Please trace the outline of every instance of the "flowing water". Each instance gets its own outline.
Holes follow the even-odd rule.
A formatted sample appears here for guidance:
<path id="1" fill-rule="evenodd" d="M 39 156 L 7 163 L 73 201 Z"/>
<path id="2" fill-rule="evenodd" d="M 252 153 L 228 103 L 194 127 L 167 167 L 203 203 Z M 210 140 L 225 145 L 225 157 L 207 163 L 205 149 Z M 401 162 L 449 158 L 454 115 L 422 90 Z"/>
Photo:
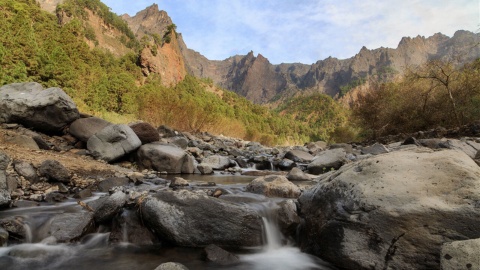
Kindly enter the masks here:
<path id="1" fill-rule="evenodd" d="M 129 244 L 127 223 L 121 224 L 123 238 L 121 242 L 117 244 L 109 243 L 109 233 L 102 229 L 97 233 L 86 235 L 79 243 L 69 244 L 56 243 L 54 238 L 48 236 L 48 231 L 52 218 L 57 214 L 66 212 L 79 211 L 80 207 L 73 200 L 58 204 L 13 209 L 0 212 L 0 219 L 7 217 L 15 217 L 24 221 L 26 235 L 23 242 L 6 247 L 0 247 L 0 270 L 43 269 L 47 270 L 64 269 L 72 270 L 115 269 L 153 270 L 160 264 L 172 261 L 182 263 L 192 270 L 197 269 L 286 269 L 290 270 L 301 269 L 335 269 L 316 257 L 303 253 L 281 234 L 277 224 L 273 209 L 279 206 L 273 201 L 264 197 L 243 192 L 243 186 L 252 179 L 241 177 L 239 182 L 237 177 L 237 182 L 232 178 L 225 177 L 217 187 L 224 189 L 229 193 L 244 196 L 261 197 L 262 202 L 248 204 L 263 216 L 264 228 L 264 247 L 234 251 L 240 257 L 240 263 L 232 266 L 221 266 L 206 262 L 202 260 L 202 249 L 194 248 L 169 247 L 160 245 L 140 246 Z M 135 212 L 127 210 L 121 215 L 131 215 Z M 102 194 L 97 194 L 87 200 L 95 200 Z M 215 178 L 209 179 L 200 179 L 204 181 L 215 181 L 220 179 Z"/>

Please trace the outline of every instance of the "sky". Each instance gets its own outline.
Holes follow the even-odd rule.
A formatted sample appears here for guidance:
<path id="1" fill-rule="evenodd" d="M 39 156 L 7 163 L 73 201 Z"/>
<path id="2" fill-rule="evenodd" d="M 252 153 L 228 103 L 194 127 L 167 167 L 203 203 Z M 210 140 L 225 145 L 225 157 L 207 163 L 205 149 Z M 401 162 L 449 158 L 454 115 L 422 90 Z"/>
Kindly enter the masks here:
<path id="1" fill-rule="evenodd" d="M 466 30 L 478 33 L 480 28 L 480 0 L 293 0 L 101 0 L 119 15 L 127 13 L 132 16 L 154 3 L 158 4 L 160 10 L 165 10 L 177 26 L 177 32 L 181 33 L 188 48 L 195 50 L 211 60 L 222 60 L 234 55 L 245 55 L 252 50 L 255 55 L 260 54 L 269 59 L 272 64 L 289 63 L 298 63 L 311 64 L 331 56 L 341 59 L 350 58 L 360 51 L 363 45 L 370 49 L 383 47 L 396 48 L 402 37 L 414 37 L 418 35 L 428 37 L 439 32 L 451 37 L 458 30 Z"/>

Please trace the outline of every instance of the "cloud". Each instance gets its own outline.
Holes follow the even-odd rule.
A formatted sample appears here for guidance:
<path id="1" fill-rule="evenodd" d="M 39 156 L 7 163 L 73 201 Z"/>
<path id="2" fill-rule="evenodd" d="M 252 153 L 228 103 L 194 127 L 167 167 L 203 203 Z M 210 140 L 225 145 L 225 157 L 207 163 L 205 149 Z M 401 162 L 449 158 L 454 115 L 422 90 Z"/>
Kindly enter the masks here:
<path id="1" fill-rule="evenodd" d="M 475 31 L 479 28 L 479 8 L 473 0 L 396 0 L 384 1 L 364 0 L 360 1 L 348 0 L 304 0 L 300 1 L 282 0 L 228 0 L 164 0 L 159 3 L 159 8 L 167 11 L 177 26 L 177 30 L 182 33 L 188 47 L 198 51 L 210 59 L 221 60 L 236 54 L 245 54 L 252 50 L 265 56 L 273 63 L 290 62 L 312 63 L 330 56 L 341 58 L 348 58 L 358 52 L 362 46 L 373 49 L 383 46 L 395 48 L 403 36 L 429 36 L 439 32 L 451 36 L 457 30 L 461 29 Z M 142 0 L 133 2 L 129 1 L 105 0 L 106 4 L 112 7 L 113 11 L 121 14 L 127 12 L 132 15 L 152 3 Z"/>

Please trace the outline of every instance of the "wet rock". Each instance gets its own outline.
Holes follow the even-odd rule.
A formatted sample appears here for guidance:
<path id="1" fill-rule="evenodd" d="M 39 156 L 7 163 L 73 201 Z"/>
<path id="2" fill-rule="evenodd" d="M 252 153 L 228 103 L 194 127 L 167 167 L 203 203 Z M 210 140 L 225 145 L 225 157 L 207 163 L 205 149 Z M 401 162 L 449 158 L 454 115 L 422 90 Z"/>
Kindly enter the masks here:
<path id="1" fill-rule="evenodd" d="M 123 186 L 125 186 L 129 185 L 130 181 L 129 178 L 125 177 L 111 177 L 113 178 L 109 178 L 102 180 L 104 181 L 99 182 L 97 187 L 99 192 L 107 192 L 114 187 Z"/>
<path id="2" fill-rule="evenodd" d="M 44 200 L 50 203 L 61 202 L 67 199 L 67 196 L 58 192 L 49 192 L 51 193 L 47 193 Z"/>
<path id="3" fill-rule="evenodd" d="M 20 147 L 35 150 L 40 150 L 40 149 L 37 144 L 33 138 L 25 135 L 18 135 L 11 137 L 7 137 L 5 140 L 5 142 L 12 144 L 14 144 Z"/>
<path id="4" fill-rule="evenodd" d="M 467 238 L 477 238 L 480 234 L 478 204 L 480 200 L 480 168 L 463 152 L 456 150 L 433 151 L 425 148 L 415 148 L 408 150 L 401 150 L 373 157 L 346 165 L 339 170 L 319 178 L 319 183 L 310 189 L 304 191 L 299 198 L 300 211 L 305 222 L 300 233 L 302 249 L 317 256 L 324 258 L 340 268 L 351 269 L 440 269 L 440 250 L 443 243 Z"/>
<path id="5" fill-rule="evenodd" d="M 279 169 L 284 170 L 290 170 L 296 166 L 295 162 L 289 159 L 283 158 L 285 159 L 280 160 L 279 162 L 275 164 Z"/>
<path id="6" fill-rule="evenodd" d="M 309 163 L 313 160 L 314 156 L 313 157 L 310 153 L 300 150 L 290 150 L 285 154 L 285 158 L 289 159 L 295 162 L 305 163 Z"/>
<path id="7" fill-rule="evenodd" d="M 230 265 L 235 264 L 240 262 L 239 257 L 215 245 L 211 244 L 204 248 L 204 256 L 206 261 L 211 262 L 222 265 Z"/>
<path id="8" fill-rule="evenodd" d="M 132 152 L 142 145 L 140 140 L 130 127 L 126 125 L 110 125 L 98 132 L 89 139 L 87 143 L 87 148 L 95 158 L 98 158 L 110 162 L 118 159 Z"/>
<path id="9" fill-rule="evenodd" d="M 9 234 L 10 238 L 15 240 L 18 241 L 22 241 L 25 239 L 26 235 L 25 226 L 25 222 L 23 218 L 21 217 L 8 217 L 0 220 L 0 227 L 6 230 Z"/>
<path id="10" fill-rule="evenodd" d="M 71 242 L 79 239 L 86 234 L 94 230 L 94 226 L 93 213 L 87 212 L 81 211 L 83 212 L 69 213 L 56 214 L 52 220 L 50 229 L 49 234 L 56 238 L 58 242 Z"/>
<path id="11" fill-rule="evenodd" d="M 7 246 L 9 235 L 9 234 L 6 230 L 1 227 L 0 228 L 0 247 L 4 247 Z"/>
<path id="12" fill-rule="evenodd" d="M 289 236 L 296 237 L 297 229 L 298 225 L 301 223 L 301 219 L 298 215 L 297 206 L 295 200 L 289 199 L 279 203 L 280 208 L 277 212 L 278 223 L 281 230 L 284 235 Z"/>
<path id="13" fill-rule="evenodd" d="M 300 169 L 298 167 L 294 167 L 286 176 L 288 180 L 293 181 L 309 181 L 312 179 Z"/>
<path id="14" fill-rule="evenodd" d="M 92 196 L 92 192 L 91 190 L 87 188 L 87 189 L 78 190 L 77 193 L 76 191 L 73 197 L 77 199 L 84 199 Z"/>
<path id="15" fill-rule="evenodd" d="M 212 167 L 207 164 L 206 164 L 200 163 L 202 164 L 197 165 L 197 169 L 201 172 L 200 173 L 204 175 L 213 174 L 214 172 L 212 168 Z"/>
<path id="16" fill-rule="evenodd" d="M 149 123 L 143 122 L 141 123 L 137 123 L 130 126 L 135 133 L 143 144 L 145 144 L 155 142 L 160 140 L 160 136 L 158 131 L 151 125 Z"/>
<path id="17" fill-rule="evenodd" d="M 168 262 L 160 265 L 156 268 L 153 270 L 189 270 L 187 267 L 182 264 L 174 262 Z"/>
<path id="18" fill-rule="evenodd" d="M 29 83 L 16 83 L 2 86 L 0 89 L 0 123 L 9 123 L 11 122 L 18 123 L 30 128 L 47 133 L 60 133 L 69 123 L 81 117 L 72 99 L 60 88 L 52 88 L 44 89 L 39 83 Z"/>
<path id="19" fill-rule="evenodd" d="M 345 157 L 347 153 L 344 149 L 340 147 L 341 148 L 330 149 L 322 152 L 317 155 L 311 163 L 307 166 L 309 173 L 317 175 L 327 172 L 333 169 L 338 170 L 346 161 Z"/>
<path id="20" fill-rule="evenodd" d="M 203 160 L 201 164 L 204 164 L 210 166 L 212 169 L 217 170 L 222 170 L 228 168 L 230 165 L 230 160 L 228 157 L 217 155 L 213 155 L 203 159 Z"/>
<path id="21" fill-rule="evenodd" d="M 42 162 L 38 169 L 38 173 L 42 176 L 46 177 L 49 181 L 56 181 L 65 183 L 69 183 L 71 179 L 71 173 L 59 162 L 55 160 L 47 160 L 43 162 Z"/>
<path id="22" fill-rule="evenodd" d="M 254 180 L 246 186 L 246 191 L 264 195 L 270 197 L 295 198 L 301 195 L 301 191 L 299 187 L 291 182 L 284 176 L 270 175 L 266 176 L 254 179 Z"/>
<path id="23" fill-rule="evenodd" d="M 111 220 L 122 208 L 125 204 L 127 200 L 127 195 L 121 191 L 117 191 L 111 195 L 105 200 L 102 203 L 99 207 L 95 209 L 94 218 L 95 222 L 99 223 L 103 223 Z"/>
<path id="24" fill-rule="evenodd" d="M 1 151 L 0 152 L 0 171 L 2 170 L 6 170 L 11 160 L 10 158 L 5 152 Z"/>
<path id="25" fill-rule="evenodd" d="M 85 118 L 81 118 L 76 120 L 70 125 L 69 129 L 69 133 L 73 135 L 76 138 L 83 142 L 87 142 L 94 134 L 104 129 L 104 128 L 113 124 L 100 118 L 96 117 L 89 117 Z"/>
<path id="26" fill-rule="evenodd" d="M 364 148 L 361 150 L 361 154 L 366 155 L 366 154 L 377 155 L 387 153 L 390 151 L 382 144 L 376 143 L 375 144 Z"/>
<path id="27" fill-rule="evenodd" d="M 31 183 L 35 183 L 39 181 L 39 177 L 36 170 L 31 163 L 26 162 L 19 160 L 15 160 L 13 163 L 14 170 L 16 171 L 18 175 L 22 176 Z"/>
<path id="28" fill-rule="evenodd" d="M 143 224 L 134 210 L 123 209 L 120 214 L 116 216 L 113 220 L 112 231 L 109 237 L 109 241 L 113 243 L 126 242 L 136 245 L 151 245 L 157 242 L 156 236 L 146 227 Z"/>
<path id="29" fill-rule="evenodd" d="M 0 189 L 0 208 L 9 206 L 11 199 L 10 192 L 8 190 L 4 189 Z"/>
<path id="30" fill-rule="evenodd" d="M 261 245 L 262 241 L 262 223 L 261 219 L 256 212 L 245 206 L 231 203 L 215 198 L 208 196 L 203 193 L 196 193 L 185 190 L 178 191 L 162 191 L 141 201 L 139 208 L 144 222 L 159 237 L 179 246 L 187 246 L 196 247 L 205 246 L 209 244 L 215 244 L 222 247 L 248 247 Z"/>
<path id="31" fill-rule="evenodd" d="M 175 177 L 171 182 L 169 186 L 170 187 L 172 188 L 177 187 L 182 187 L 189 186 L 189 185 L 188 181 L 180 177 Z"/>
<path id="32" fill-rule="evenodd" d="M 160 172 L 165 171 L 170 174 L 193 173 L 194 171 L 193 157 L 189 156 L 186 152 L 179 147 L 167 144 L 157 143 L 152 143 L 141 146 L 137 152 L 137 163 L 141 169 L 152 169 Z"/>
<path id="33" fill-rule="evenodd" d="M 442 246 L 441 253 L 441 269 L 444 270 L 472 269 L 480 269 L 480 239 L 473 239 L 471 240 L 457 241 L 446 243 Z"/>

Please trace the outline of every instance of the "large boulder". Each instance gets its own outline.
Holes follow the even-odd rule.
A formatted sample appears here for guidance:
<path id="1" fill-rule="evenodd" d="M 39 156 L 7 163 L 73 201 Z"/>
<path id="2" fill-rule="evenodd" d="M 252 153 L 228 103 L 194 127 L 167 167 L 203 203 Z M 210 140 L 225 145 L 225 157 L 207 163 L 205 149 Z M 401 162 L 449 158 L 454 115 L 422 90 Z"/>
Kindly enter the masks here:
<path id="1" fill-rule="evenodd" d="M 29 83 L 16 83 L 2 86 L 0 89 L 0 123 L 18 123 L 30 128 L 47 133 L 59 133 L 70 123 L 80 117 L 78 110 L 72 99 L 60 88 L 51 88 L 45 89 L 38 83 L 31 82 Z"/>
<path id="2" fill-rule="evenodd" d="M 111 125 L 106 127 L 89 138 L 87 145 L 88 149 L 94 157 L 110 162 L 120 158 L 127 154 L 132 152 L 141 146 L 141 141 L 129 126 L 121 124 L 123 125 Z"/>
<path id="3" fill-rule="evenodd" d="M 137 162 L 141 169 L 152 169 L 160 172 L 165 171 L 168 173 L 175 174 L 185 173 L 190 174 L 194 172 L 194 160 L 192 156 L 188 155 L 186 151 L 176 146 L 162 143 L 149 143 L 151 144 L 146 144 L 140 147 L 137 152 Z"/>
<path id="4" fill-rule="evenodd" d="M 269 197 L 297 198 L 302 193 L 299 187 L 288 180 L 285 176 L 279 175 L 269 175 L 261 177 L 255 179 L 247 185 L 246 190 L 253 193 L 262 194 Z"/>
<path id="5" fill-rule="evenodd" d="M 320 178 L 317 185 L 306 191 L 299 197 L 300 211 L 305 221 L 300 232 L 302 249 L 329 261 L 341 268 L 350 269 L 440 269 L 440 250 L 443 243 L 480 237 L 480 168 L 463 152 L 456 150 L 433 151 L 425 148 L 403 150 L 376 156 L 346 165 L 338 171 L 329 173 Z"/>
<path id="6" fill-rule="evenodd" d="M 217 155 L 213 155 L 203 159 L 203 160 L 201 164 L 206 165 L 207 165 L 210 167 L 215 170 L 222 170 L 228 168 L 230 165 L 230 160 L 228 157 L 224 156 Z"/>
<path id="7" fill-rule="evenodd" d="M 94 226 L 93 214 L 90 212 L 78 212 L 74 213 L 64 213 L 55 215 L 51 222 L 51 225 L 49 230 L 49 234 L 54 237 L 57 241 L 62 242 L 69 242 L 73 241 L 78 240 L 83 236 L 88 233 L 93 231 L 95 227 Z"/>
<path id="8" fill-rule="evenodd" d="M 315 158 L 310 153 L 300 150 L 290 150 L 285 154 L 285 158 L 289 159 L 296 162 L 305 163 L 309 163 Z"/>
<path id="9" fill-rule="evenodd" d="M 232 203 L 202 194 L 185 190 L 175 191 L 162 191 L 153 196 L 142 200 L 139 207 L 143 221 L 158 236 L 163 239 L 180 246 L 199 247 L 214 244 L 223 247 L 247 247 L 258 246 L 262 244 L 262 219 L 255 211 L 242 205 Z"/>
<path id="10" fill-rule="evenodd" d="M 69 133 L 81 141 L 86 142 L 96 133 L 104 129 L 104 128 L 113 124 L 107 121 L 97 117 L 90 117 L 86 118 L 81 118 L 76 120 L 70 125 L 69 129 Z"/>
<path id="11" fill-rule="evenodd" d="M 346 161 L 345 155 L 347 154 L 344 148 L 333 148 L 335 149 L 330 149 L 319 153 L 307 167 L 309 173 L 317 175 L 320 174 L 325 173 L 333 169 L 338 170 Z"/>
<path id="12" fill-rule="evenodd" d="M 145 144 L 155 142 L 160 140 L 160 136 L 158 131 L 151 125 L 150 124 L 145 122 L 140 122 L 142 123 L 137 123 L 130 125 L 130 126 L 135 133 L 143 144 Z"/>
<path id="13" fill-rule="evenodd" d="M 111 221 L 115 216 L 122 208 L 125 204 L 127 200 L 127 195 L 121 191 L 117 191 L 111 195 L 106 199 L 102 201 L 98 207 L 96 207 L 94 214 L 94 218 L 95 222 L 100 223 Z"/>

